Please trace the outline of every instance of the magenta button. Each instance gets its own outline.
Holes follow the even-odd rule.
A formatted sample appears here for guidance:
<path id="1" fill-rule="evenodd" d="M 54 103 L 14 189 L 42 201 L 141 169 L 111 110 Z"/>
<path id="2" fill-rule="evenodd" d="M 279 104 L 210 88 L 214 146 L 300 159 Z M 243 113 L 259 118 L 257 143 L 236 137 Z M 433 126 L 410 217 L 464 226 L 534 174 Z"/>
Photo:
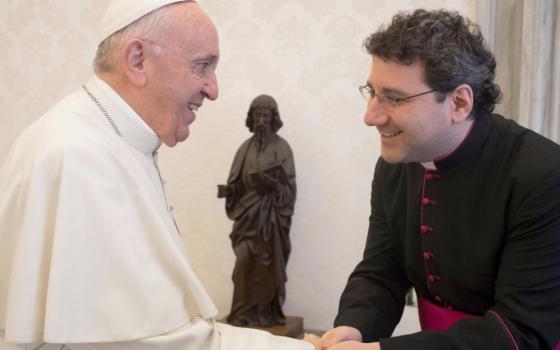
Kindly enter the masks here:
<path id="1" fill-rule="evenodd" d="M 421 225 L 420 230 L 421 232 L 425 234 L 431 231 L 432 230 L 429 226 L 425 225 Z"/>
<path id="2" fill-rule="evenodd" d="M 428 281 L 431 283 L 437 282 L 440 278 L 439 276 L 430 274 L 430 275 L 427 276 Z"/>
<path id="3" fill-rule="evenodd" d="M 431 260 L 431 259 L 434 255 L 430 252 L 424 252 L 423 255 L 424 260 L 427 261 Z"/>

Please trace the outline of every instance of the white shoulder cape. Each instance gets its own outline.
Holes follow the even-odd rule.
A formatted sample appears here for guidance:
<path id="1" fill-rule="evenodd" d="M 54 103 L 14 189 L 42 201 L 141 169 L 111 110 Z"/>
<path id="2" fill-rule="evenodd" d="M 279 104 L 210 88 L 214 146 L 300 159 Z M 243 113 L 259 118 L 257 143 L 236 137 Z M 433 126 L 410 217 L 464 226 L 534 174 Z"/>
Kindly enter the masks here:
<path id="1" fill-rule="evenodd" d="M 0 172 L 0 327 L 6 341 L 21 343 L 43 342 L 54 343 L 74 343 L 127 341 L 165 333 L 187 324 L 195 314 L 209 320 L 217 314 L 216 308 L 189 265 L 181 239 L 165 202 L 159 179 L 154 179 L 153 152 L 157 146 L 152 145 L 139 128 L 91 82 L 87 84 L 122 130 L 123 137 L 117 136 L 105 117 L 84 91 L 79 91 L 63 100 L 24 132 L 14 144 Z"/>

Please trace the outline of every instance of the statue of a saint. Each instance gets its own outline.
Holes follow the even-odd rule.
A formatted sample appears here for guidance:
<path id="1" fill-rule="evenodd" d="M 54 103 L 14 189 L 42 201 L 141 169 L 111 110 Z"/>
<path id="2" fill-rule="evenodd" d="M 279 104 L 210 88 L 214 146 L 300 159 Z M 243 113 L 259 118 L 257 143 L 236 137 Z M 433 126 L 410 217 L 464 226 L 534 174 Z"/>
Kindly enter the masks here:
<path id="1" fill-rule="evenodd" d="M 226 211 L 229 218 L 234 221 L 232 232 L 230 236 L 236 257 L 236 261 L 233 273 L 234 291 L 231 311 L 227 319 L 230 324 L 241 326 L 256 326 L 265 327 L 285 324 L 286 319 L 281 308 L 285 298 L 286 266 L 291 249 L 289 233 L 296 195 L 295 168 L 291 149 L 286 141 L 276 134 L 283 124 L 280 118 L 276 101 L 269 95 L 260 95 L 252 101 L 247 116 L 246 125 L 254 135 L 244 142 L 236 153 L 226 185 L 218 185 L 218 198 L 226 198 Z"/>

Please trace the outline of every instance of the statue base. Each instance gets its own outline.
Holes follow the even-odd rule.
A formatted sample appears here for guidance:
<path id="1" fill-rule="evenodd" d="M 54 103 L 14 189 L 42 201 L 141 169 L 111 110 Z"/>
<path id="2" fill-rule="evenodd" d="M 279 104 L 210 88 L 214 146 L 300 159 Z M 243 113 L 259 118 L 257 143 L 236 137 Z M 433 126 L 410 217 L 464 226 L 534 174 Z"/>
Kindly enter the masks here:
<path id="1" fill-rule="evenodd" d="M 303 321 L 303 317 L 290 316 L 286 316 L 286 324 L 268 327 L 252 327 L 244 326 L 244 328 L 252 328 L 266 331 L 278 336 L 284 336 L 298 339 L 302 339 L 304 335 Z M 224 323 L 229 324 L 226 319 L 220 320 L 219 321 Z"/>

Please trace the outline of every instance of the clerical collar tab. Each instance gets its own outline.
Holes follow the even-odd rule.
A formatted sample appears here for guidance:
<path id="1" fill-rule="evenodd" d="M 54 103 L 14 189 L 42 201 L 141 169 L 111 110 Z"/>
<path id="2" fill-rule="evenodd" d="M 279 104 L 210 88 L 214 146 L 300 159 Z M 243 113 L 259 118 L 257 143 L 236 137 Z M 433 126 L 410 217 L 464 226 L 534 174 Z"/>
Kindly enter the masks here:
<path id="1" fill-rule="evenodd" d="M 424 162 L 420 164 L 427 170 L 437 170 L 437 168 L 434 162 Z"/>

